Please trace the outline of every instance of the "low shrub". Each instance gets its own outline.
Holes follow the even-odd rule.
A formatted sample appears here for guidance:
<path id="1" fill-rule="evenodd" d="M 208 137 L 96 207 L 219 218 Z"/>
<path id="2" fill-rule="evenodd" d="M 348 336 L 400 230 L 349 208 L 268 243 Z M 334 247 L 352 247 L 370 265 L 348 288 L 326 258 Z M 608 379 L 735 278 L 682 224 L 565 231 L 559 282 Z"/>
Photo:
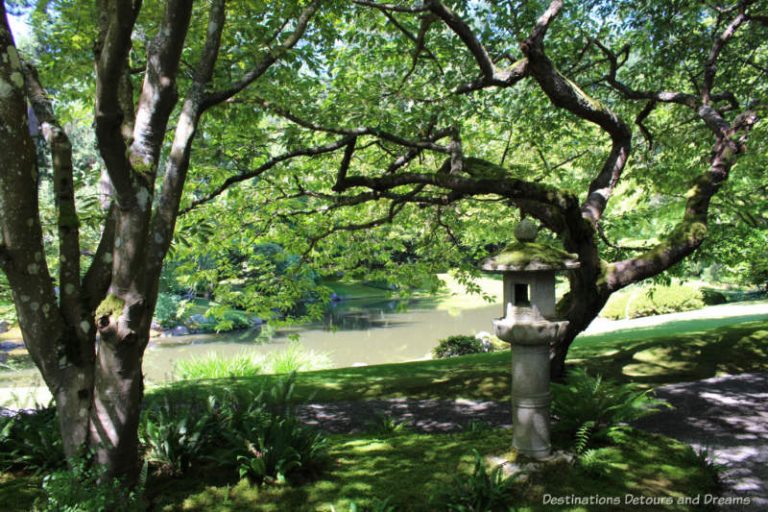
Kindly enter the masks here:
<path id="1" fill-rule="evenodd" d="M 145 412 L 142 417 L 140 432 L 143 443 L 146 448 L 146 461 L 158 466 L 159 472 L 175 476 L 185 473 L 195 460 L 201 460 L 205 455 L 213 427 L 213 415 L 209 407 L 195 407 L 191 405 L 174 403 L 167 400 L 159 406 Z"/>
<path id="2" fill-rule="evenodd" d="M 478 353 L 486 351 L 482 341 L 473 336 L 461 335 L 456 335 L 440 340 L 437 345 L 433 350 L 433 356 L 439 359 Z"/>
<path id="3" fill-rule="evenodd" d="M 179 395 L 177 401 L 160 404 L 145 413 L 142 434 L 147 451 L 147 459 L 162 472 L 173 475 L 182 474 L 196 462 L 213 461 L 217 467 L 237 472 L 240 476 L 258 484 L 278 482 L 314 475 L 322 469 L 328 460 L 325 437 L 299 422 L 294 414 L 291 402 L 295 383 L 295 373 L 263 385 L 258 391 L 226 390 L 221 396 L 209 396 L 201 405 L 200 400 Z"/>
<path id="4" fill-rule="evenodd" d="M 614 294 L 600 313 L 602 317 L 612 319 L 627 319 L 694 310 L 702 308 L 705 304 L 702 292 L 699 288 L 688 285 L 675 284 L 668 286 L 645 287 L 630 289 Z"/>
<path id="5" fill-rule="evenodd" d="M 451 485 L 447 488 L 434 499 L 435 509 L 459 512 L 485 512 L 506 511 L 510 510 L 510 506 L 518 480 L 515 476 L 505 477 L 501 466 L 494 467 L 489 473 L 483 458 L 477 451 L 473 449 L 474 463 L 472 475 L 456 475 Z"/>
<path id="6" fill-rule="evenodd" d="M 702 288 L 701 291 L 702 297 L 702 301 L 707 305 L 715 305 L 724 304 L 728 301 L 726 295 L 721 291 L 709 288 Z"/>
<path id="7" fill-rule="evenodd" d="M 575 369 L 568 374 L 564 384 L 552 383 L 553 398 L 552 405 L 552 413 L 556 420 L 553 426 L 554 430 L 574 440 L 574 447 L 577 452 L 584 452 L 591 443 L 607 440 L 612 429 L 622 424 L 630 422 L 657 411 L 664 406 L 668 406 L 667 402 L 652 397 L 649 391 L 636 391 L 630 386 L 604 380 L 600 375 L 593 377 L 581 369 Z"/>
<path id="8" fill-rule="evenodd" d="M 258 425 L 243 432 L 243 446 L 236 458 L 240 478 L 246 478 L 257 483 L 284 483 L 289 476 L 299 473 L 313 474 L 319 471 L 326 461 L 327 439 L 321 434 L 302 425 L 296 417 L 271 417 L 265 425 Z"/>
<path id="9" fill-rule="evenodd" d="M 139 485 L 132 489 L 127 488 L 120 480 L 106 477 L 103 467 L 80 460 L 73 463 L 68 470 L 54 472 L 44 477 L 42 485 L 44 496 L 36 500 L 34 510 L 40 512 L 90 512 L 99 511 L 122 512 L 140 512 L 146 510 L 142 498 L 143 490 L 146 479 L 146 464 L 141 474 Z"/>
<path id="10" fill-rule="evenodd" d="M 49 406 L 30 411 L 21 411 L 8 415 L 0 416 L 0 470 L 23 470 L 41 473 L 63 468 L 66 462 L 55 407 Z"/>
<path id="11" fill-rule="evenodd" d="M 181 303 L 181 299 L 175 295 L 164 293 L 160 293 L 158 296 L 157 303 L 155 308 L 154 317 L 161 326 L 166 327 L 172 327 L 176 325 L 178 320 L 178 314 Z"/>

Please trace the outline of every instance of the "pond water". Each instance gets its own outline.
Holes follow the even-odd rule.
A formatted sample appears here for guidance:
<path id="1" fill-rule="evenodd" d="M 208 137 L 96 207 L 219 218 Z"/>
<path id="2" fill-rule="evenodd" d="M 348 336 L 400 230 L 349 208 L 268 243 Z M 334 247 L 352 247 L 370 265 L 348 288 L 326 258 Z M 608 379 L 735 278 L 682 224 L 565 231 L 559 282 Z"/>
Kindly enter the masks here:
<path id="1" fill-rule="evenodd" d="M 148 382 L 159 383 L 171 380 L 174 364 L 179 360 L 202 357 L 212 352 L 223 356 L 244 353 L 262 354 L 283 349 L 297 336 L 304 348 L 328 355 L 332 367 L 341 367 L 410 361 L 430 358 L 431 351 L 440 339 L 457 334 L 471 334 L 492 329 L 491 319 L 501 315 L 500 304 L 469 308 L 447 308 L 439 302 L 431 299 L 393 300 L 386 301 L 360 299 L 333 303 L 322 322 L 301 326 L 279 329 L 268 343 L 258 343 L 258 329 L 225 334 L 195 335 L 153 339 L 145 355 L 144 369 Z"/>

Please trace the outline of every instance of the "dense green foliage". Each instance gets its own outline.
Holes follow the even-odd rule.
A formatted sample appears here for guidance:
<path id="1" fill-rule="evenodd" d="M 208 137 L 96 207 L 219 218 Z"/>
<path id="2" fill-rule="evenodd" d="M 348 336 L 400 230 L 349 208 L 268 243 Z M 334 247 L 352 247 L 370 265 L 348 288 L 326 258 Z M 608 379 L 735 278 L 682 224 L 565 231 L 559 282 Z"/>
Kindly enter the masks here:
<path id="1" fill-rule="evenodd" d="M 327 461 L 325 437 L 298 422 L 289 405 L 292 398 L 295 377 L 290 376 L 254 391 L 210 396 L 201 402 L 187 395 L 186 400 L 167 400 L 147 410 L 143 416 L 142 436 L 147 450 L 146 458 L 160 473 L 178 476 L 188 473 L 193 464 L 202 465 L 213 462 L 218 469 L 225 469 L 258 483 L 273 482 L 284 483 L 287 478 L 297 475 L 312 475 L 321 470 Z"/>
<path id="2" fill-rule="evenodd" d="M 649 286 L 635 286 L 614 294 L 601 312 L 601 316 L 611 319 L 627 319 L 694 310 L 705 306 L 704 293 L 699 287 L 675 283 L 667 285 Z"/>
<path id="3" fill-rule="evenodd" d="M 61 437 L 57 424 L 56 409 L 52 407 L 45 407 L 30 411 L 19 411 L 12 414 L 6 414 L 0 415 L 0 470 L 23 470 L 41 473 L 60 469 L 64 467 L 65 460 Z"/>
<path id="4" fill-rule="evenodd" d="M 433 357 L 440 359 L 478 353 L 486 351 L 482 341 L 474 336 L 462 335 L 456 335 L 440 340 L 437 345 L 433 350 Z"/>

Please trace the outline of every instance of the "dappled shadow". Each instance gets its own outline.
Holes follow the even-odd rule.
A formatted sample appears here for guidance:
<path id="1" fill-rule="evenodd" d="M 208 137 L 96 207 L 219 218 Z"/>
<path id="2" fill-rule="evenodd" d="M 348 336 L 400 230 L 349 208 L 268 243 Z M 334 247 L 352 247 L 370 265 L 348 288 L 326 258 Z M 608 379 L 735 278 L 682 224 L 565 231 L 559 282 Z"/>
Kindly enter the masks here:
<path id="1" fill-rule="evenodd" d="M 407 424 L 410 429 L 419 432 L 448 432 L 465 430 L 473 421 L 504 427 L 511 427 L 511 414 L 509 402 L 503 403 L 492 401 L 475 401 L 463 399 L 451 400 L 411 400 L 403 398 L 396 398 L 387 400 L 347 401 L 324 403 L 316 403 L 301 405 L 296 408 L 296 414 L 305 423 L 332 433 L 357 433 L 369 431 L 377 426 L 381 419 L 388 417 L 397 422 Z"/>
<path id="2" fill-rule="evenodd" d="M 723 476 L 728 491 L 724 494 L 735 496 L 750 496 L 755 503 L 755 510 L 768 508 L 768 394 L 768 373 L 758 373 L 713 378 L 702 381 L 665 386 L 656 389 L 657 396 L 670 402 L 675 407 L 636 422 L 638 427 L 673 437 L 701 449 L 707 449 L 717 462 L 725 467 Z"/>
<path id="3" fill-rule="evenodd" d="M 664 336 L 638 341 L 614 341 L 610 343 L 586 343 L 573 351 L 574 357 L 567 362 L 572 366 L 584 366 L 594 373 L 601 373 L 604 377 L 623 382 L 630 382 L 652 386 L 671 383 L 698 380 L 713 377 L 719 374 L 734 374 L 760 371 L 768 368 L 768 326 L 764 322 L 725 327 L 707 332 L 695 332 L 685 335 L 677 335 L 668 338 Z"/>

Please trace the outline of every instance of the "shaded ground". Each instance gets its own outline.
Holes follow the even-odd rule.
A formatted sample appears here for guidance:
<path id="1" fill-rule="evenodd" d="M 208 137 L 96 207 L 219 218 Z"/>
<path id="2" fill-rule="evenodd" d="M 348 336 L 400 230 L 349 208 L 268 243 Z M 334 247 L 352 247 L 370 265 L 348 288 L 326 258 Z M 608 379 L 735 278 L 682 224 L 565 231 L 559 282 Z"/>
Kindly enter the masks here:
<path id="1" fill-rule="evenodd" d="M 668 400 L 674 408 L 641 420 L 636 426 L 649 431 L 666 435 L 691 445 L 698 451 L 704 450 L 721 466 L 724 488 L 723 497 L 750 497 L 751 506 L 723 506 L 723 511 L 768 510 L 768 373 L 752 373 L 708 379 L 660 387 L 655 391 L 658 397 Z M 419 432 L 444 432 L 459 431 L 487 425 L 510 427 L 511 416 L 508 402 L 469 400 L 420 400 L 393 398 L 393 399 L 306 404 L 298 406 L 297 413 L 305 422 L 332 433 L 349 433 L 391 429 L 399 423 L 406 423 L 413 430 Z"/>
<path id="2" fill-rule="evenodd" d="M 304 404 L 297 407 L 297 415 L 307 424 L 312 425 L 330 433 L 359 433 L 373 430 L 391 428 L 400 423 L 406 424 L 413 431 L 426 433 L 463 431 L 473 426 L 481 428 L 484 424 L 511 428 L 510 404 L 491 401 L 480 401 L 463 399 L 451 400 L 437 400 L 433 399 L 417 400 L 402 398 L 393 399 Z"/>
<path id="3" fill-rule="evenodd" d="M 750 496 L 752 503 L 751 507 L 723 507 L 724 510 L 768 510 L 768 373 L 753 373 L 705 379 L 701 381 L 668 385 L 656 389 L 657 396 L 669 401 L 675 408 L 643 419 L 636 426 L 672 437 L 692 445 L 698 450 L 707 450 L 716 463 L 723 466 L 724 496 Z"/>

